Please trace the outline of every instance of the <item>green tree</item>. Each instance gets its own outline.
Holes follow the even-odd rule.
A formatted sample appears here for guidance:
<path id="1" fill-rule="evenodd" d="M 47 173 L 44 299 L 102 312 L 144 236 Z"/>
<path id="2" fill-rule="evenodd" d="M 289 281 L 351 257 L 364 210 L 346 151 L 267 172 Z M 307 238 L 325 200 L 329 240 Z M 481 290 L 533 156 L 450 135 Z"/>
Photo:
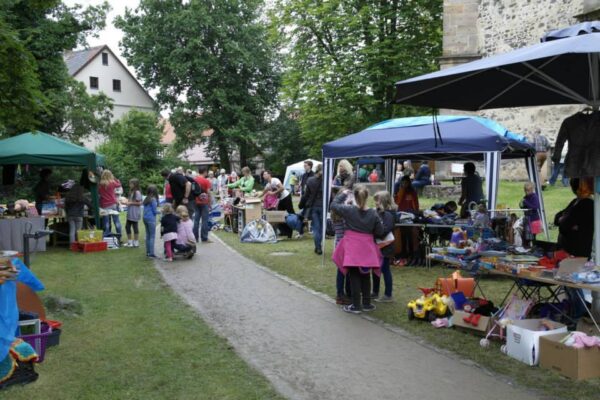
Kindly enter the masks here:
<path id="1" fill-rule="evenodd" d="M 159 119 L 157 114 L 131 110 L 115 123 L 112 127 L 109 139 L 98 148 L 98 152 L 105 156 L 108 168 L 120 179 L 125 183 L 130 179 L 135 178 L 139 179 L 143 187 L 151 183 L 160 185 L 163 181 L 160 175 L 163 165 L 162 155 L 164 148 L 160 141 L 163 133 L 163 126 L 159 123 Z"/>
<path id="2" fill-rule="evenodd" d="M 111 121 L 113 106 L 112 99 L 103 93 L 96 95 L 89 95 L 84 84 L 73 79 L 69 79 L 67 83 L 66 92 L 57 96 L 56 101 L 63 101 L 61 109 L 62 123 L 55 133 L 73 142 L 81 142 L 83 138 L 92 134 L 109 134 L 111 126 Z"/>
<path id="3" fill-rule="evenodd" d="M 259 17 L 261 1 L 255 0 L 192 0 L 185 2 L 178 0 L 141 0 L 136 10 L 128 10 L 123 17 L 116 20 L 116 25 L 126 33 L 122 42 L 125 57 L 147 87 L 158 89 L 157 103 L 172 110 L 170 119 L 176 130 L 179 142 L 189 146 L 202 140 L 201 134 L 206 128 L 215 130 L 208 140 L 208 148 L 211 155 L 218 157 L 225 168 L 230 166 L 230 154 L 235 150 L 239 151 L 242 165 L 257 151 L 256 132 L 262 129 L 266 117 L 272 113 L 277 90 L 277 77 L 274 71 L 274 52 L 267 40 L 267 28 Z"/>
<path id="4" fill-rule="evenodd" d="M 415 112 L 415 108 L 391 106 L 394 94 L 394 82 L 415 75 L 431 71 L 437 68 L 436 59 L 441 55 L 442 23 L 442 0 L 342 0 L 320 1 L 298 0 L 278 0 L 270 15 L 272 23 L 272 37 L 281 48 L 285 49 L 284 74 L 282 88 L 284 99 L 299 109 L 299 120 L 303 137 L 311 146 L 312 156 L 320 156 L 320 150 L 323 143 L 364 128 L 372 123 L 398 116 L 410 115 Z"/>
<path id="5" fill-rule="evenodd" d="M 105 15 L 109 7 L 107 3 L 101 5 L 84 8 L 80 6 L 68 7 L 58 0 L 38 0 L 34 1 L 12 0 L 3 0 L 0 10 L 0 55 L 2 59 L 0 71 L 0 101 L 4 110 L 0 113 L 0 125 L 1 133 L 11 135 L 36 128 L 49 132 L 59 134 L 63 133 L 71 139 L 92 132 L 94 128 L 105 127 L 101 122 L 93 121 L 94 113 L 99 113 L 100 119 L 104 118 L 107 105 L 105 99 L 93 99 L 84 91 L 78 89 L 76 84 L 67 71 L 63 58 L 63 53 L 85 43 L 86 36 L 95 33 L 104 27 Z M 84 118 L 80 117 L 83 111 L 89 114 Z M 77 105 L 78 112 L 74 112 L 73 104 Z M 72 127 L 64 130 L 65 125 Z M 85 120 L 86 126 L 80 126 Z"/>
<path id="6" fill-rule="evenodd" d="M 260 147 L 262 148 L 266 166 L 276 175 L 283 176 L 288 165 L 301 161 L 308 158 L 308 151 L 306 146 L 300 133 L 299 123 L 295 117 L 284 111 L 282 111 L 277 118 L 267 124 L 265 129 L 260 132 Z"/>

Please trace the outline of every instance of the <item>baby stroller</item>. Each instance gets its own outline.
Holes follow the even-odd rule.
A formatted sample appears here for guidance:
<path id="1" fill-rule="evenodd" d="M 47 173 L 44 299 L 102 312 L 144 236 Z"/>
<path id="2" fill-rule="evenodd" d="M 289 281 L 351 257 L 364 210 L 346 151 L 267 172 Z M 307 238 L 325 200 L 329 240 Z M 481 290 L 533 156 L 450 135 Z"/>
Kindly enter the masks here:
<path id="1" fill-rule="evenodd" d="M 534 304 L 532 300 L 519 299 L 516 295 L 513 295 L 509 302 L 496 313 L 492 316 L 493 324 L 491 328 L 484 338 L 480 342 L 481 347 L 485 348 L 489 347 L 489 337 L 496 337 L 501 340 L 505 340 L 505 331 L 506 325 L 510 324 L 512 321 L 525 319 Z"/>

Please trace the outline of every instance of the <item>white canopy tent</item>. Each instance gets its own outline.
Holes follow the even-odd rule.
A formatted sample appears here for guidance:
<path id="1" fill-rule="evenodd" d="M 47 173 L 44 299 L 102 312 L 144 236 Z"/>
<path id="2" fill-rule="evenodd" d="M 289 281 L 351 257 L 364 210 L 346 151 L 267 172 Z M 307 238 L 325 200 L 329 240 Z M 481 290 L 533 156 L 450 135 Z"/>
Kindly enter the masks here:
<path id="1" fill-rule="evenodd" d="M 293 171 L 294 171 L 300 180 L 303 174 L 305 173 L 304 168 L 304 161 L 312 161 L 313 165 L 312 170 L 315 171 L 317 166 L 318 165 L 322 164 L 321 161 L 311 159 L 307 159 L 309 160 L 304 160 L 287 166 L 285 175 L 283 183 L 284 187 L 289 190 L 290 188 L 289 182 Z"/>

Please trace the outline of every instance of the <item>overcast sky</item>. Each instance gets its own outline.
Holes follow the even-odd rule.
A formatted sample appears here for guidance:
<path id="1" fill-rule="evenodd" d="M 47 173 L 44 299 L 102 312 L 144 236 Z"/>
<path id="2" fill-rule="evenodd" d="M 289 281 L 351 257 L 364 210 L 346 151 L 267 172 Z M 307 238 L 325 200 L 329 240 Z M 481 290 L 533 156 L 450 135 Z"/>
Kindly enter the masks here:
<path id="1" fill-rule="evenodd" d="M 125 59 L 121 55 L 119 47 L 119 42 L 123 35 L 122 31 L 114 27 L 113 22 L 116 16 L 123 15 L 126 8 L 135 8 L 138 4 L 140 0 L 108 0 L 108 2 L 111 6 L 112 9 L 108 15 L 106 21 L 106 29 L 100 32 L 99 38 L 89 37 L 88 42 L 91 47 L 106 44 L 110 47 L 112 51 L 118 55 L 122 62 L 127 65 Z M 101 4 L 105 0 L 63 0 L 65 4 L 72 6 L 75 4 L 80 4 L 84 6 Z M 132 68 L 129 68 L 132 73 L 134 72 Z"/>

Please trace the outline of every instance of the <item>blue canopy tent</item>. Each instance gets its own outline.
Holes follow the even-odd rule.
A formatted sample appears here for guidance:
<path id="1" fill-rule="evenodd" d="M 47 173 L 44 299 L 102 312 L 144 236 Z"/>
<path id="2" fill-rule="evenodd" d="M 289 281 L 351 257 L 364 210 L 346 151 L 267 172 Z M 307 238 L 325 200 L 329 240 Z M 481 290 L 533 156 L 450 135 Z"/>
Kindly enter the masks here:
<path id="1" fill-rule="evenodd" d="M 324 163 L 324 209 L 327 209 L 327 201 L 330 195 L 335 160 L 346 158 L 373 157 L 383 157 L 386 161 L 386 186 L 389 191 L 393 186 L 394 172 L 399 158 L 408 158 L 416 160 L 448 160 L 485 161 L 486 191 L 489 209 L 495 209 L 498 189 L 500 159 L 524 159 L 529 177 L 539 188 L 540 181 L 535 164 L 535 151 L 532 145 L 526 142 L 524 137 L 511 132 L 495 122 L 486 118 L 471 116 L 439 116 L 435 118 L 427 116 L 395 119 L 379 123 L 359 132 L 325 144 L 322 149 Z M 545 233 L 548 234 L 543 201 L 540 197 L 541 214 Z M 438 133 L 434 134 L 434 127 Z"/>

